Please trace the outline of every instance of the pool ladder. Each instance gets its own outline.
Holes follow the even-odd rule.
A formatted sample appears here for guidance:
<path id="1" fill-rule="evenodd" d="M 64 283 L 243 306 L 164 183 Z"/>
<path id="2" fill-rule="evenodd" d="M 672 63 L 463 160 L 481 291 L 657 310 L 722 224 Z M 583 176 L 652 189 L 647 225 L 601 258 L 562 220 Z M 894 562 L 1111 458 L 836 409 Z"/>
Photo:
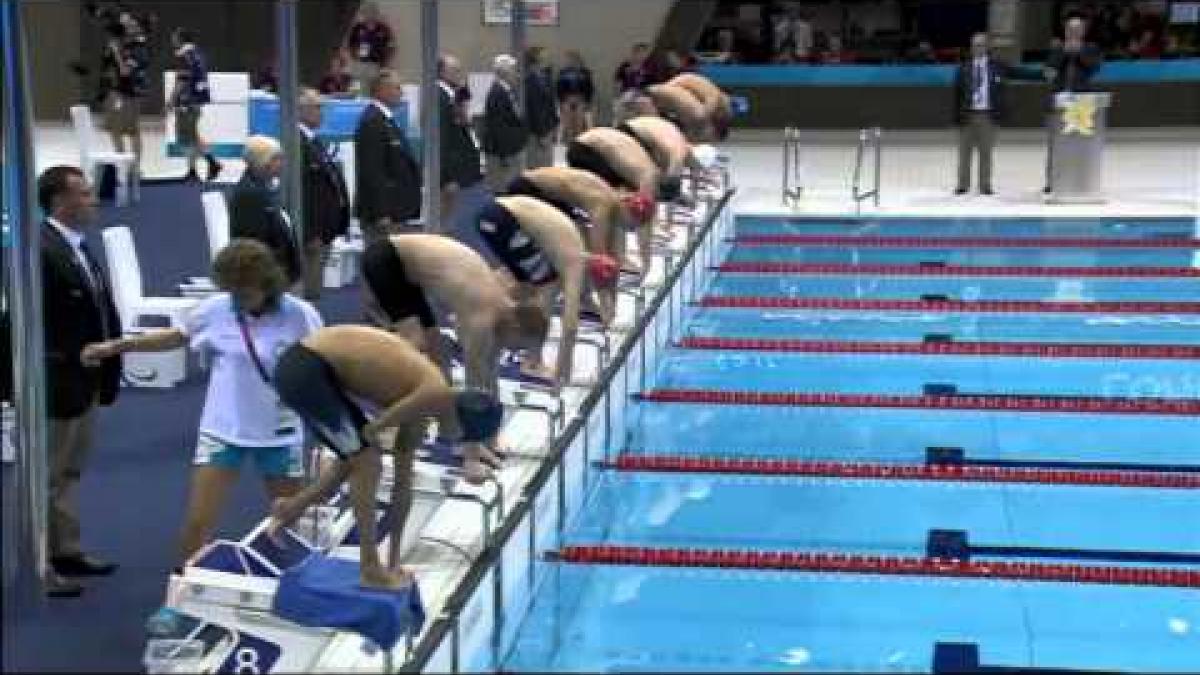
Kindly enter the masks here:
<path id="1" fill-rule="evenodd" d="M 874 207 L 878 208 L 880 203 L 880 197 L 882 129 L 878 127 L 860 129 L 858 137 L 855 162 L 852 180 L 852 198 L 855 204 L 856 214 L 861 214 L 862 202 L 867 199 L 872 199 Z M 872 184 L 872 190 L 862 191 L 862 177 L 864 160 L 868 150 L 872 151 L 874 168 Z"/>

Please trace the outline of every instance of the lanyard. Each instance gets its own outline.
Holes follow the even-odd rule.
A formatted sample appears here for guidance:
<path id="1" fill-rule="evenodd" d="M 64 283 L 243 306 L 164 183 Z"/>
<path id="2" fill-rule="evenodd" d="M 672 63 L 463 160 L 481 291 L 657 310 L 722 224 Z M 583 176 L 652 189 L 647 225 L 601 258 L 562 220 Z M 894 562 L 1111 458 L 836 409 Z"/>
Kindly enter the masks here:
<path id="1" fill-rule="evenodd" d="M 251 336 L 246 318 L 242 312 L 238 311 L 236 313 L 238 326 L 249 355 L 259 375 L 268 386 L 273 386 L 270 376 L 262 362 L 258 354 Z"/>

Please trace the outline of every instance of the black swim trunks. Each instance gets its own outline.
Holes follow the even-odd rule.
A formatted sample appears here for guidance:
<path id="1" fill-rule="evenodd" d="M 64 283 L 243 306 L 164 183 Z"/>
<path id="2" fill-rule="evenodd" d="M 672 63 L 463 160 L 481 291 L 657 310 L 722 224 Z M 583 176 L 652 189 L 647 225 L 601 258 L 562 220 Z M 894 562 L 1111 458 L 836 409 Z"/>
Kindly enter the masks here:
<path id="1" fill-rule="evenodd" d="M 387 240 L 372 242 L 365 250 L 362 261 L 362 272 L 367 285 L 379 306 L 394 323 L 412 317 L 417 317 L 422 328 L 432 328 L 438 325 L 423 289 L 408 279 L 402 262 L 393 244 Z"/>
<path id="2" fill-rule="evenodd" d="M 590 227 L 591 219 L 587 211 L 564 201 L 550 197 L 532 181 L 524 176 L 519 176 L 509 183 L 506 194 L 526 196 L 536 199 L 554 207 L 570 218 L 578 225 L 582 227 Z"/>
<path id="3" fill-rule="evenodd" d="M 478 218 L 478 228 L 484 241 L 500 261 L 519 282 L 540 285 L 550 283 L 557 280 L 558 276 L 549 259 L 532 238 L 522 231 L 516 217 L 495 200 L 491 200 L 480 212 Z"/>
<path id="4" fill-rule="evenodd" d="M 369 421 L 361 408 L 346 393 L 338 381 L 334 370 L 319 354 L 299 343 L 294 343 L 282 353 L 275 368 L 273 380 L 281 401 L 299 416 L 323 444 L 344 459 L 357 453 L 371 444 L 360 432 Z"/>
<path id="5" fill-rule="evenodd" d="M 627 180 L 615 170 L 602 154 L 586 144 L 577 140 L 571 142 L 568 147 L 566 156 L 569 167 L 589 171 L 602 179 L 613 188 L 624 188 L 636 192 L 640 187 Z"/>
<path id="6" fill-rule="evenodd" d="M 654 147 L 640 136 L 638 132 L 633 129 L 626 121 L 616 127 L 617 130 L 622 132 L 636 140 L 651 158 L 656 158 L 656 151 Z"/>

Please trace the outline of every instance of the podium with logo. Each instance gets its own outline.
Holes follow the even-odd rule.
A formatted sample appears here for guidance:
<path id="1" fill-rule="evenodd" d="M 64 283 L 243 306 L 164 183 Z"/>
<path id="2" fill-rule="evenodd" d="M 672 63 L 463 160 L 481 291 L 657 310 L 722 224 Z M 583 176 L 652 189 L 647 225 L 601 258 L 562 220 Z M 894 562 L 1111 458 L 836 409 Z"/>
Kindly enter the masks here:
<path id="1" fill-rule="evenodd" d="M 1050 179 L 1051 194 L 1048 200 L 1052 203 L 1103 203 L 1103 158 L 1106 130 L 1106 114 L 1111 102 L 1111 94 L 1099 92 L 1061 92 L 1055 96 L 1054 127 L 1051 140 L 1053 157 Z"/>

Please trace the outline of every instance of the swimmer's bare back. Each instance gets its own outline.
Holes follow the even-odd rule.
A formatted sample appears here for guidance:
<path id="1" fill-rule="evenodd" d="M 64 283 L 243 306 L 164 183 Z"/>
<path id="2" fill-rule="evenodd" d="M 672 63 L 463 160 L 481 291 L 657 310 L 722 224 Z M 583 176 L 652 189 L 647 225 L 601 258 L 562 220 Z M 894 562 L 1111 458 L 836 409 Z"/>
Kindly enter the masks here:
<path id="1" fill-rule="evenodd" d="M 687 139 L 674 124 L 658 116 L 642 116 L 628 120 L 626 124 L 666 156 L 668 166 L 666 171 L 670 175 L 678 175 L 685 163 L 691 151 L 691 145 Z"/>
<path id="2" fill-rule="evenodd" d="M 422 387 L 445 388 L 443 376 L 434 363 L 403 338 L 386 331 L 361 325 L 338 325 L 323 328 L 306 338 L 302 344 L 322 357 L 334 371 L 340 383 L 349 394 L 385 408 Z"/>
<path id="3" fill-rule="evenodd" d="M 448 306 L 458 317 L 480 312 L 494 312 L 509 308 L 511 300 L 492 269 L 482 257 L 472 249 L 454 239 L 439 235 L 414 233 L 391 236 L 391 240 L 409 278 L 434 298 Z"/>
<path id="4" fill-rule="evenodd" d="M 638 186 L 639 189 L 652 194 L 656 185 L 658 171 L 653 159 L 637 141 L 621 131 L 612 128 L 596 127 L 578 136 L 577 140 L 599 153 L 624 180 Z"/>
<path id="5" fill-rule="evenodd" d="M 546 255 L 560 276 L 565 276 L 568 268 L 574 264 L 582 264 L 581 254 L 586 251 L 582 238 L 574 222 L 558 209 L 538 199 L 522 195 L 510 195 L 497 198 L 496 202 L 510 212 L 520 225 L 522 231 L 533 239 Z"/>

